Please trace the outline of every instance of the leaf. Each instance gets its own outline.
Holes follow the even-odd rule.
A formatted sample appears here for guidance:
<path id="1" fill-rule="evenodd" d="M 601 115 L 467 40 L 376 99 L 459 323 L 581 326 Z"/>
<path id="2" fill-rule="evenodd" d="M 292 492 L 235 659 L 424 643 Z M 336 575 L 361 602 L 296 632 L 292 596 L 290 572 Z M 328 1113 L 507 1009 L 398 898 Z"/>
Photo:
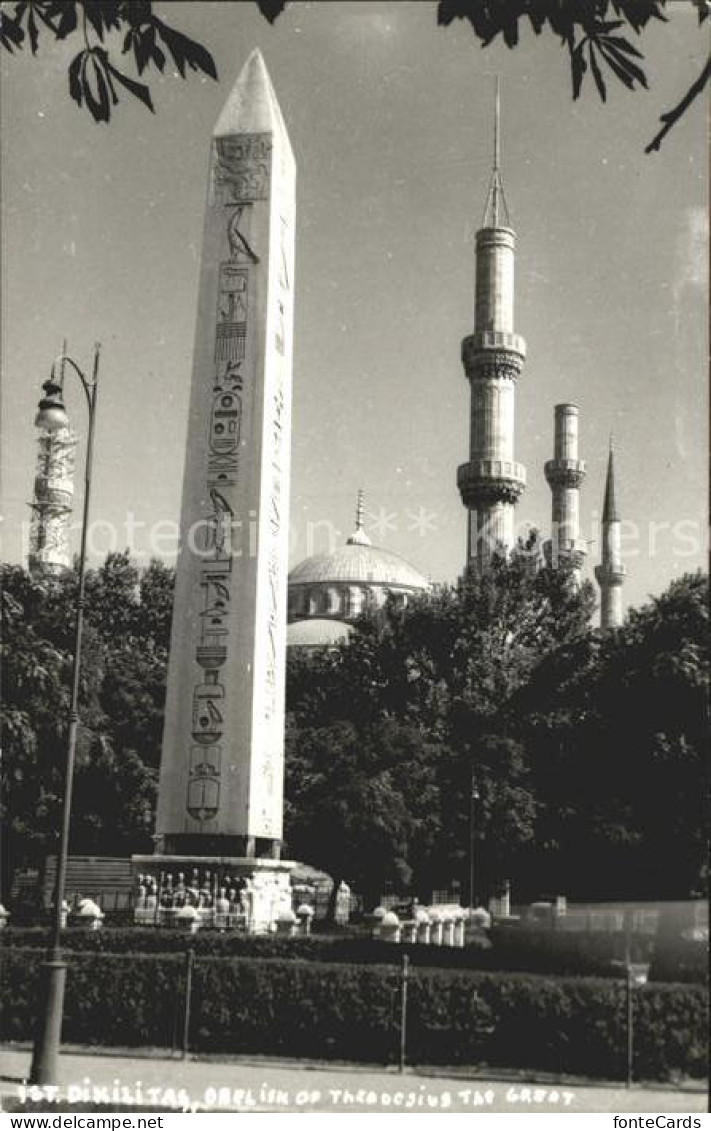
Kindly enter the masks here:
<path id="1" fill-rule="evenodd" d="M 257 6 L 264 17 L 272 24 L 273 24 L 279 15 L 283 12 L 287 5 L 286 0 L 257 0 Z"/>
<path id="2" fill-rule="evenodd" d="M 146 105 L 153 112 L 155 112 L 151 97 L 150 90 L 145 84 L 139 83 L 120 72 L 110 63 L 107 56 L 105 61 L 106 69 L 109 74 L 127 90 Z"/>
<path id="3" fill-rule="evenodd" d="M 25 37 L 24 31 L 20 25 L 19 20 L 10 18 L 5 11 L 0 10 L 0 42 L 5 49 L 11 53 L 14 47 L 21 47 Z"/>
<path id="4" fill-rule="evenodd" d="M 86 50 L 82 66 L 81 80 L 83 93 L 86 104 L 96 122 L 104 121 L 108 122 L 110 118 L 110 110 L 109 87 L 107 83 L 105 68 L 103 62 L 97 55 L 98 49 Z"/>
<path id="5" fill-rule="evenodd" d="M 617 36 L 603 36 L 604 40 L 606 44 L 616 47 L 621 52 L 631 54 L 637 58 L 644 59 L 644 55 L 632 44 L 624 38 Z"/>
<path id="6" fill-rule="evenodd" d="M 76 8 L 76 4 L 72 2 L 68 2 L 55 5 L 53 7 L 61 9 L 59 22 L 55 25 L 55 34 L 58 40 L 64 39 L 76 29 L 78 20 Z M 52 14 L 48 12 L 48 18 L 52 18 Z"/>
<path id="7" fill-rule="evenodd" d="M 513 17 L 504 22 L 502 29 L 504 40 L 506 44 L 509 48 L 515 48 L 518 43 L 518 21 L 517 17 Z"/>
<path id="8" fill-rule="evenodd" d="M 573 85 L 573 98 L 577 99 L 580 93 L 583 77 L 587 69 L 587 64 L 583 55 L 583 48 L 587 40 L 583 39 L 571 54 L 571 66 Z"/>
<path id="9" fill-rule="evenodd" d="M 154 16 L 153 23 L 175 63 L 181 76 L 185 78 L 185 69 L 186 63 L 192 70 L 201 71 L 216 80 L 217 72 L 214 61 L 210 53 L 201 45 L 190 39 L 186 36 L 165 24 L 158 18 Z"/>
<path id="10" fill-rule="evenodd" d="M 70 65 L 68 70 L 69 90 L 71 98 L 80 106 L 83 104 L 83 92 L 81 80 L 81 73 L 86 50 L 80 52 L 75 56 Z"/>
<path id="11" fill-rule="evenodd" d="M 27 27 L 30 40 L 31 49 L 33 56 L 37 53 L 39 33 L 32 8 L 30 7 L 28 15 Z"/>
<path id="12" fill-rule="evenodd" d="M 123 6 L 116 0 L 80 0 L 87 19 L 103 43 L 104 31 L 121 30 L 121 17 L 118 10 Z"/>
<path id="13" fill-rule="evenodd" d="M 611 45 L 608 39 L 605 37 L 600 39 L 599 46 L 601 50 L 605 49 L 607 52 L 607 58 L 614 57 L 618 64 L 630 77 L 634 82 L 635 80 L 642 86 L 647 88 L 647 81 L 644 72 L 629 59 L 621 53 L 619 49 Z"/>
<path id="14" fill-rule="evenodd" d="M 589 42 L 589 57 L 592 73 L 597 87 L 603 102 L 606 102 L 606 86 L 599 66 L 595 54 L 595 50 L 592 42 Z"/>
<path id="15" fill-rule="evenodd" d="M 601 43 L 599 46 L 600 52 L 608 65 L 629 90 L 634 90 L 634 78 L 620 60 L 617 58 Z"/>

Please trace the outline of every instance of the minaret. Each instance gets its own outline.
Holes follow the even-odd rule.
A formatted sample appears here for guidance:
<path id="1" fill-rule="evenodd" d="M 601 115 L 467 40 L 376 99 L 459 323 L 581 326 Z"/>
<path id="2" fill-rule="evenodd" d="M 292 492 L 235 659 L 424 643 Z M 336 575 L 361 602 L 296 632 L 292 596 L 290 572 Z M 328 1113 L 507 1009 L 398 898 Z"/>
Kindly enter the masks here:
<path id="1" fill-rule="evenodd" d="M 371 541 L 365 532 L 364 527 L 364 492 L 361 487 L 358 491 L 356 511 L 356 520 L 355 531 L 347 540 L 347 545 L 363 545 L 367 546 L 371 545 Z"/>
<path id="2" fill-rule="evenodd" d="M 211 139 L 205 211 L 175 595 L 156 824 L 157 867 L 167 872 L 171 858 L 185 860 L 210 860 L 211 884 L 222 867 L 230 879 L 259 877 L 260 903 L 251 902 L 250 921 L 253 929 L 269 929 L 277 899 L 290 899 L 286 865 L 278 866 L 282 833 L 289 488 L 290 462 L 295 176 L 295 162 L 282 116 L 262 55 L 255 49 L 247 61 L 219 116 Z M 135 858 L 145 874 L 146 860 Z"/>
<path id="3" fill-rule="evenodd" d="M 73 504 L 75 459 L 77 443 L 77 436 L 68 425 L 51 430 L 40 427 L 37 443 L 38 449 L 30 531 L 28 566 L 30 572 L 35 578 L 57 577 L 69 569 L 71 564 L 69 537 L 69 525 Z M 61 393 L 63 382 L 63 369 L 58 385 L 51 379 L 43 384 L 45 397 L 39 404 L 39 411 L 54 404 L 57 395 Z"/>
<path id="4" fill-rule="evenodd" d="M 494 139 L 494 159 L 482 226 L 476 236 L 476 284 L 474 333 L 464 338 L 462 345 L 462 361 L 471 387 L 470 460 L 458 468 L 457 481 L 462 500 L 469 512 L 468 529 L 467 567 L 484 568 L 494 549 L 508 551 L 513 547 L 515 506 L 525 487 L 526 477 L 525 468 L 514 460 L 514 408 L 515 384 L 524 362 L 526 350 L 524 339 L 514 332 L 514 260 L 515 234 L 510 226 L 500 169 L 499 133 L 500 103 L 497 79 Z"/>
<path id="5" fill-rule="evenodd" d="M 601 564 L 595 568 L 595 575 L 601 591 L 600 627 L 604 630 L 618 628 L 623 623 L 622 600 L 622 586 L 627 572 L 621 560 L 621 539 L 620 518 L 616 503 L 614 465 L 614 453 L 611 436 L 601 529 L 602 533 L 602 545 Z"/>
<path id="6" fill-rule="evenodd" d="M 555 568 L 559 565 L 567 564 L 578 574 L 583 567 L 586 554 L 586 542 L 579 537 L 579 490 L 586 474 L 585 463 L 578 458 L 578 426 L 579 414 L 577 406 L 570 404 L 555 405 L 554 458 L 545 463 L 545 475 L 552 492 L 552 516 L 551 539 L 545 546 L 547 562 Z"/>

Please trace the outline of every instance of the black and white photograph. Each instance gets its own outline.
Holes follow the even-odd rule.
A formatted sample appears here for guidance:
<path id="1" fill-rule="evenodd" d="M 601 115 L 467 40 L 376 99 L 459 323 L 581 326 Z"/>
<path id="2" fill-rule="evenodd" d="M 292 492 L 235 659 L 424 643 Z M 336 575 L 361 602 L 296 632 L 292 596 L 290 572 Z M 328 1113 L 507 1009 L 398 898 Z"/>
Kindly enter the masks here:
<path id="1" fill-rule="evenodd" d="M 596 1115 L 601 1127 L 701 1127 L 708 1105 L 709 385 L 709 3 L 704 0 L 14 0 L 0 4 L 0 233 L 2 248 L 2 792 L 0 1112 L 5 1127 L 169 1128 L 187 1115 L 330 1114 Z"/>

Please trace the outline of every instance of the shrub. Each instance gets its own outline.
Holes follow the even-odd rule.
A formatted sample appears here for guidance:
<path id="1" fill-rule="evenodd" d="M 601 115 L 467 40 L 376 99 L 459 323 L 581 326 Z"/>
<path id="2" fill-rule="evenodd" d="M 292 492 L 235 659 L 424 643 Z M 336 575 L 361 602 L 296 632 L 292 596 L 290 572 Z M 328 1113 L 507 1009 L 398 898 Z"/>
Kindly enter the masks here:
<path id="1" fill-rule="evenodd" d="M 418 944 L 403 946 L 363 937 L 338 935 L 289 938 L 203 931 L 195 935 L 168 929 L 117 929 L 106 927 L 94 933 L 70 928 L 62 937 L 68 950 L 113 953 L 183 953 L 192 946 L 198 956 L 297 959 L 325 962 L 401 965 L 404 949 L 414 967 L 522 972 L 571 975 L 620 976 L 614 961 L 622 956 L 622 936 L 592 932 L 567 933 L 541 929 L 502 926 L 492 929 L 492 949 L 437 947 Z M 48 944 L 49 934 L 45 928 L 8 928 L 1 935 L 5 945 L 42 948 Z M 649 937 L 641 936 L 635 940 L 634 958 L 648 960 Z"/>
<path id="2" fill-rule="evenodd" d="M 654 955 L 649 972 L 650 981 L 708 984 L 709 978 L 709 948 L 707 940 L 699 938 L 687 939 L 679 937 L 672 939 L 658 939 L 654 951 Z"/>
<path id="3" fill-rule="evenodd" d="M 410 972 L 407 1043 L 409 1063 L 507 1066 L 612 1078 L 624 1075 L 626 1040 L 625 985 L 610 979 L 564 978 L 420 968 Z M 388 1063 L 395 1058 L 399 1040 L 400 974 L 391 966 L 340 964 L 274 959 L 196 958 L 194 970 L 190 1035 L 194 1051 L 255 1053 Z M 70 958 L 63 1040 L 112 1045 L 170 1046 L 182 1021 L 185 961 L 180 955 L 119 955 L 75 953 Z M 676 1073 L 701 1074 L 705 1071 L 705 994 L 700 987 L 648 985 L 635 990 L 636 1034 L 635 1072 L 638 1078 L 664 1079 Z M 6 1039 L 28 1039 L 36 1013 L 38 951 L 6 949 L 2 997 Z"/>

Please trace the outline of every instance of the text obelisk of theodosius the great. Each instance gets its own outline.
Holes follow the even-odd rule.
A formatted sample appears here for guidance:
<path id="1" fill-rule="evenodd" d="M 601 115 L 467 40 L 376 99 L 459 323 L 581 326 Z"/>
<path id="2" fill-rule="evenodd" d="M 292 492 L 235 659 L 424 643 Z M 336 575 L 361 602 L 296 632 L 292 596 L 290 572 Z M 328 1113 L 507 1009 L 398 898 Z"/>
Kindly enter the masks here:
<path id="1" fill-rule="evenodd" d="M 156 829 L 158 850 L 164 854 L 278 856 L 282 832 L 284 715 L 292 349 L 295 163 L 283 120 L 261 53 L 252 52 L 221 113 L 212 138 L 202 252 L 175 597 Z"/>

